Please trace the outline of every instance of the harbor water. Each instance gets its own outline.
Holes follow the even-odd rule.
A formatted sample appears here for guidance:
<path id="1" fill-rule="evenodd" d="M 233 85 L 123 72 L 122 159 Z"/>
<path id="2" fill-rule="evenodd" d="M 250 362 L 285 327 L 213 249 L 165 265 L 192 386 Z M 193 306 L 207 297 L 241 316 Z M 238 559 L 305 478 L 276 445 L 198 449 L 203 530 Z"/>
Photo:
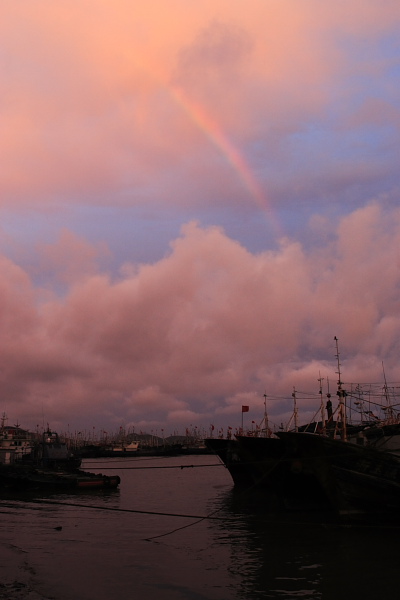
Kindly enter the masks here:
<path id="1" fill-rule="evenodd" d="M 15 495 L 0 495 L 0 598 L 71 600 L 127 600 L 139 598 L 150 600 L 229 600 L 311 598 L 328 600 L 361 598 L 365 600 L 395 596 L 398 588 L 398 529 L 387 524 L 383 527 L 370 523 L 354 526 L 344 526 L 323 515 L 295 513 L 266 514 L 261 498 L 247 493 L 235 493 L 229 474 L 216 457 L 206 455 L 159 458 L 122 458 L 85 461 L 82 467 L 97 473 L 118 474 L 121 478 L 120 489 L 98 492 Z"/>

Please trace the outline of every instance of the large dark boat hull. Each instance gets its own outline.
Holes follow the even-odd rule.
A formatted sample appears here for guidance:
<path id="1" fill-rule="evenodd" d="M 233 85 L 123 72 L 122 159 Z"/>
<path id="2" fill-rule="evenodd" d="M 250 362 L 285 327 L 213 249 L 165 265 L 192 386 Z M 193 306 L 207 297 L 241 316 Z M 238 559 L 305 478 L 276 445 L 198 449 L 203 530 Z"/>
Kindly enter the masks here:
<path id="1" fill-rule="evenodd" d="M 313 473 L 306 473 L 300 469 L 296 458 L 287 454 L 286 444 L 276 437 L 265 438 L 246 436 L 238 436 L 233 440 L 216 439 L 206 440 L 206 444 L 217 454 L 229 471 L 235 487 L 241 491 L 252 492 L 262 492 L 263 500 L 268 508 L 292 510 L 325 509 L 328 503 L 325 493 L 320 487 Z"/>
<path id="2" fill-rule="evenodd" d="M 317 484 L 328 500 L 332 509 L 341 515 L 381 513 L 396 515 L 400 513 L 400 461 L 394 455 L 376 449 L 322 436 L 304 433 L 283 432 L 278 434 L 285 446 L 287 455 L 297 461 L 299 470 L 305 474 L 312 474 Z"/>
<path id="3" fill-rule="evenodd" d="M 238 441 L 235 439 L 230 439 L 210 438 L 204 440 L 206 447 L 217 455 L 227 468 L 231 476 L 235 486 L 248 488 L 253 485 L 253 481 L 247 463 L 241 455 Z"/>
<path id="4" fill-rule="evenodd" d="M 276 438 L 263 438 L 239 436 L 234 440 L 206 440 L 207 445 L 218 455 L 229 471 L 236 488 L 262 491 L 268 499 L 267 506 L 304 510 L 311 509 L 330 510 L 340 515 L 373 514 L 400 515 L 400 460 L 392 454 L 375 449 L 315 434 L 295 432 L 279 432 Z"/>

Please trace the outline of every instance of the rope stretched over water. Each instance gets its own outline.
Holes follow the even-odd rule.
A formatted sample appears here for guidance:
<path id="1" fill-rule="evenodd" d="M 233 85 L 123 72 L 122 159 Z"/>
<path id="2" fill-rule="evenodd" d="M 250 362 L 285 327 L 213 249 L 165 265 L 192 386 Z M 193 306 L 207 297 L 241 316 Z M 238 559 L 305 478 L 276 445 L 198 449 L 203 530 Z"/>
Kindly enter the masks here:
<path id="1" fill-rule="evenodd" d="M 170 535 L 180 530 L 196 525 L 205 520 L 217 520 L 219 521 L 234 520 L 234 518 L 214 516 L 222 509 L 218 509 L 206 515 L 196 515 L 177 513 L 173 513 L 158 511 L 154 511 L 131 509 L 125 509 L 113 507 L 94 505 L 86 505 L 78 503 L 52 500 L 36 499 L 32 499 L 28 501 L 28 503 L 64 506 L 83 508 L 95 510 L 102 510 L 116 512 L 120 512 L 136 514 L 141 514 L 174 517 L 196 519 L 196 521 L 161 534 L 145 538 L 144 541 L 152 541 L 156 539 Z M 10 503 L 5 505 L 10 508 Z"/>
<path id="2" fill-rule="evenodd" d="M 105 470 L 136 470 L 159 469 L 180 469 L 182 470 L 188 468 L 214 467 L 226 466 L 221 463 L 212 463 L 214 464 L 194 465 L 179 465 L 169 466 L 165 465 L 161 466 L 151 466 L 129 467 L 121 467 L 117 466 L 111 467 L 104 467 L 102 466 L 98 469 L 102 471 Z M 85 461 L 84 468 L 89 469 L 93 469 L 93 467 Z"/>
<path id="3" fill-rule="evenodd" d="M 112 507 L 96 505 L 88 505 L 77 503 L 44 499 L 31 499 L 25 502 L 29 503 L 40 504 L 45 504 L 83 508 L 108 511 L 130 513 L 177 517 L 203 520 L 207 519 L 222 520 L 226 518 L 211 516 L 219 511 L 215 511 L 209 515 L 196 515 L 155 511 L 131 509 L 125 509 L 116 507 Z"/>

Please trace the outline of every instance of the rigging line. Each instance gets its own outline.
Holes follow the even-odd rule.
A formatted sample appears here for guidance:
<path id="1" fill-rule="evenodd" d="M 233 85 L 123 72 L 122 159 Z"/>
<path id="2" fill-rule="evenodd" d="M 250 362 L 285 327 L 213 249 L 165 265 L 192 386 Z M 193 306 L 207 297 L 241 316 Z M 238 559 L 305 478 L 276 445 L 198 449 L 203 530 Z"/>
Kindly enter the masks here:
<path id="1" fill-rule="evenodd" d="M 202 467 L 222 467 L 226 469 L 228 467 L 222 462 L 217 464 L 203 465 L 191 465 L 156 467 L 98 467 L 98 471 L 113 470 L 141 470 L 149 468 L 151 469 L 172 468 L 176 468 L 180 469 Z M 250 460 L 248 461 L 239 461 L 242 466 L 256 465 L 261 463 L 259 460 Z M 279 458 L 279 462 L 288 462 L 293 461 L 291 457 L 286 458 L 283 456 Z M 347 452 L 346 453 L 343 449 L 342 456 L 349 456 L 351 451 Z M 303 456 L 301 460 L 306 461 L 310 460 L 312 458 Z M 324 456 L 330 457 L 336 455 L 328 453 Z M 302 432 L 298 435 L 311 435 L 311 434 Z M 94 468 L 88 467 L 92 470 Z M 336 409 L 333 414 L 335 415 Z"/>
<path id="2" fill-rule="evenodd" d="M 151 541 L 174 534 L 178 531 L 194 526 L 200 523 L 205 520 L 230 520 L 225 517 L 219 517 L 213 516 L 222 510 L 222 507 L 213 511 L 207 515 L 199 518 L 194 522 L 187 524 L 170 531 L 160 534 L 146 538 L 144 538 L 144 541 Z"/>
<path id="3" fill-rule="evenodd" d="M 121 467 L 117 466 L 111 467 L 98 467 L 99 470 L 135 470 L 158 469 L 181 469 L 207 467 L 214 467 L 225 466 L 221 464 L 206 464 L 204 465 L 186 465 L 164 466 L 152 466 L 130 467 Z M 86 469 L 88 468 L 92 470 L 94 469 L 94 465 L 93 467 L 85 463 L 84 468 Z"/>
<path id="4" fill-rule="evenodd" d="M 177 517 L 194 519 L 198 519 L 199 521 L 207 519 L 220 520 L 225 520 L 225 518 L 211 516 L 219 511 L 213 511 L 215 512 L 204 516 L 186 514 L 151 511 L 131 509 L 125 509 L 114 507 L 110 507 L 95 505 L 85 505 L 78 503 L 66 502 L 38 499 L 32 499 L 26 502 L 28 503 L 47 504 L 63 506 L 67 506 L 92 509 L 95 510 L 101 510 L 119 512 L 165 516 Z"/>
<path id="5" fill-rule="evenodd" d="M 318 525 L 323 528 L 356 529 L 387 529 L 391 531 L 394 529 L 400 529 L 400 526 L 392 523 L 386 525 L 385 523 L 378 523 L 374 524 L 358 522 L 351 523 L 349 522 L 322 522 Z M 209 515 L 202 517 L 196 517 L 192 516 L 166 513 L 159 513 L 147 511 L 146 514 L 150 514 L 185 517 L 198 519 L 197 521 L 160 535 L 147 538 L 144 538 L 144 541 L 151 541 L 159 537 L 163 537 L 185 528 L 195 525 L 202 521 L 207 519 L 214 520 L 223 520 L 227 521 L 232 520 L 238 521 L 232 517 L 213 517 L 212 515 L 223 509 L 218 509 Z M 63 505 L 69 505 L 82 508 L 93 508 L 103 510 L 113 510 L 125 512 L 145 512 L 143 511 L 135 511 L 127 509 L 111 509 L 111 507 L 103 507 L 77 504 L 61 502 L 41 500 L 23 501 L 26 503 L 37 503 Z M 6 504 L 0 501 L 1 505 L 11 509 L 16 507 L 10 502 Z M 302 525 L 308 524 L 307 522 L 299 521 L 295 524 Z M 10 512 L 0 511 L 3 514 L 15 514 Z M 29 507 L 30 510 L 42 510 L 38 508 Z M 18 509 L 24 508 L 18 503 Z"/>
<path id="6" fill-rule="evenodd" d="M 221 520 L 221 517 L 215 517 L 215 515 L 222 510 L 222 507 L 210 513 L 207 516 L 200 518 L 196 521 L 167 532 L 163 534 L 161 534 L 147 538 L 145 538 L 145 541 L 152 541 L 159 538 L 175 533 L 180 530 L 194 526 L 207 519 Z M 243 497 L 253 490 L 258 487 L 259 482 L 254 482 L 253 485 L 246 489 L 241 492 L 242 497 Z M 264 479 L 269 473 L 265 473 L 262 477 L 260 481 Z M 273 465 L 270 470 L 270 473 L 274 468 L 278 465 Z M 280 461 L 285 461 L 284 457 L 280 457 Z M 222 462 L 220 466 L 225 466 Z M 252 464 L 251 462 L 247 464 Z"/>
<path id="7" fill-rule="evenodd" d="M 100 455 L 96 457 L 91 456 L 85 457 L 80 457 L 84 460 L 90 462 L 96 462 L 99 460 L 110 460 L 113 464 L 115 463 L 132 461 L 139 462 L 152 462 L 157 460 L 164 461 L 171 458 L 175 458 L 177 456 L 173 456 L 165 455 L 166 456 L 159 455 L 147 457 L 148 456 L 132 455 L 134 456 L 127 455 L 121 456 L 120 458 L 112 456 L 104 456 Z"/>
<path id="8" fill-rule="evenodd" d="M 222 506 L 214 511 L 213 511 L 206 516 L 200 518 L 194 522 L 177 528 L 164 533 L 149 537 L 144 539 L 144 541 L 148 541 L 150 542 L 155 540 L 175 533 L 182 530 L 196 525 L 207 519 L 214 520 L 228 520 L 230 519 L 213 516 L 222 510 Z M 226 465 L 223 462 L 219 462 L 221 463 L 213 466 L 224 466 L 226 469 Z"/>
<path id="9" fill-rule="evenodd" d="M 156 539 L 170 535 L 171 535 L 176 532 L 187 528 L 196 525 L 206 519 L 212 518 L 214 517 L 206 516 L 200 518 L 196 521 L 170 531 L 160 534 L 146 538 L 144 538 L 144 541 L 148 541 L 150 542 Z M 216 519 L 220 519 L 221 518 L 215 517 Z"/>

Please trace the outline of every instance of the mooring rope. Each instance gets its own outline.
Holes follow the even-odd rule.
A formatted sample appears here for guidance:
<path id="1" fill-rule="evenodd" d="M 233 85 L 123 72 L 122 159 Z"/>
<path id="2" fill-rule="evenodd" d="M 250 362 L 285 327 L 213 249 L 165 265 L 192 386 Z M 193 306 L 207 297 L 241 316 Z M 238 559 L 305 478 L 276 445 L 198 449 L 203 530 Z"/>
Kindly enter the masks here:
<path id="1" fill-rule="evenodd" d="M 188 468 L 216 467 L 226 466 L 221 463 L 212 463 L 214 464 L 190 465 L 174 465 L 170 466 L 166 465 L 152 466 L 127 467 L 118 467 L 120 466 L 107 467 L 99 466 L 98 469 L 102 471 L 105 470 L 136 470 L 159 469 L 180 469 L 182 470 Z M 96 467 L 90 465 L 86 463 L 82 466 L 86 469 L 92 470 Z"/>

